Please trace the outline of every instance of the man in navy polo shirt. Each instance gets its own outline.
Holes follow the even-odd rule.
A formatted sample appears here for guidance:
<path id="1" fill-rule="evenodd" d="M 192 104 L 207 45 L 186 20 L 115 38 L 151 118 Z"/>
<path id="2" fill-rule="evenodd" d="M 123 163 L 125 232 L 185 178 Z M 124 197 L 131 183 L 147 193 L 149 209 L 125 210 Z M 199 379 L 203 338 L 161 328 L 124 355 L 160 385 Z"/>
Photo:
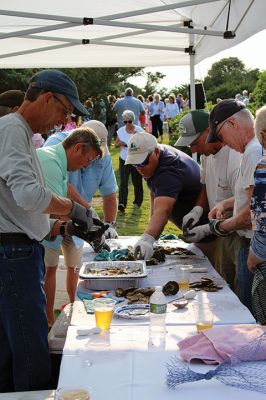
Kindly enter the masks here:
<path id="1" fill-rule="evenodd" d="M 196 200 L 201 189 L 200 176 L 200 169 L 197 163 L 190 157 L 181 151 L 167 145 L 159 145 L 155 137 L 147 133 L 136 133 L 130 140 L 128 144 L 128 155 L 126 160 L 126 164 L 132 164 L 145 179 L 150 190 L 151 208 L 151 216 L 146 230 L 134 247 L 134 251 L 146 260 L 151 258 L 153 254 L 153 244 L 159 237 L 168 221 L 170 220 L 181 229 L 183 217 L 194 207 Z M 207 222 L 207 217 L 205 214 L 201 219 L 199 223 Z"/>

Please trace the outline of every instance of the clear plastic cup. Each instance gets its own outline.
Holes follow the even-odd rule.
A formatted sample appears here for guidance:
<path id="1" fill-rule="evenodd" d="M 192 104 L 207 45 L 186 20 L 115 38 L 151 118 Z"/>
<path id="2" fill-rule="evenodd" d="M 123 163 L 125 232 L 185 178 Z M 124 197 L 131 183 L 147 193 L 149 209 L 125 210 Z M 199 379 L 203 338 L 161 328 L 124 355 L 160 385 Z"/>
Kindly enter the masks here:
<path id="1" fill-rule="evenodd" d="M 67 386 L 56 389 L 55 400 L 92 400 L 91 395 L 91 389 L 87 387 L 81 386 L 76 386 L 72 385 L 74 386 Z"/>
<path id="2" fill-rule="evenodd" d="M 174 267 L 174 268 L 176 280 L 179 286 L 179 289 L 182 290 L 189 290 L 190 276 L 190 272 L 192 268 L 192 266 L 190 265 L 178 265 Z"/>
<path id="3" fill-rule="evenodd" d="M 203 330 L 210 329 L 213 327 L 213 323 L 214 315 L 213 313 L 214 305 L 210 303 L 206 303 L 198 302 L 193 304 L 193 308 L 195 320 L 196 328 L 197 326 L 197 331 L 199 332 Z"/>
<path id="4" fill-rule="evenodd" d="M 116 301 L 112 299 L 108 298 L 99 298 L 93 300 L 93 307 L 95 315 L 96 322 L 96 326 L 102 330 L 102 331 L 106 331 L 110 329 L 110 325 L 112 320 L 114 308 L 116 303 Z"/>

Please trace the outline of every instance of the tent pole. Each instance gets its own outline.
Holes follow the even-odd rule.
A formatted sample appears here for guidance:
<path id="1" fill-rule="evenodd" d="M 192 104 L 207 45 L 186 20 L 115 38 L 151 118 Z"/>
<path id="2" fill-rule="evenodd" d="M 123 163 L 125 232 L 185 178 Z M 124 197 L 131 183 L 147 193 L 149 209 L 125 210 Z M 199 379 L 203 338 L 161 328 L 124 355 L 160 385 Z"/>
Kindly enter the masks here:
<path id="1" fill-rule="evenodd" d="M 190 58 L 190 106 L 191 110 L 195 110 L 196 108 L 195 88 L 195 53 L 196 52 L 192 51 L 189 56 Z M 193 50 L 194 40 L 194 35 L 191 35 L 190 45 L 190 47 L 191 45 Z"/>
<path id="2" fill-rule="evenodd" d="M 195 86 L 195 53 L 196 52 L 192 51 L 189 56 L 190 58 L 190 108 L 191 110 L 195 110 L 196 109 L 196 105 Z M 190 45 L 193 50 L 194 42 L 194 35 L 190 35 Z M 192 157 L 197 163 L 197 153 L 193 153 L 192 156 Z"/>
<path id="3" fill-rule="evenodd" d="M 190 106 L 191 110 L 195 110 L 196 108 L 195 90 L 195 79 L 194 62 L 194 55 L 190 55 Z"/>

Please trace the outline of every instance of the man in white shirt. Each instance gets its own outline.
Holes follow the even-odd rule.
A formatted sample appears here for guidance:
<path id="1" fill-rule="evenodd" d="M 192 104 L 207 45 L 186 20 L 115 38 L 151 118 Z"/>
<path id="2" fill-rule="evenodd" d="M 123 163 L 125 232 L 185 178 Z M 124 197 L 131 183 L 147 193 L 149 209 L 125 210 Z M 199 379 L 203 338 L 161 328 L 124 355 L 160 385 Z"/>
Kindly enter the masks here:
<path id="1" fill-rule="evenodd" d="M 187 114 L 180 120 L 179 127 L 180 136 L 175 145 L 178 146 L 190 146 L 192 153 L 201 153 L 201 178 L 202 188 L 194 207 L 183 219 L 183 228 L 184 232 L 182 239 L 189 243 L 196 243 L 210 260 L 213 265 L 221 274 L 223 271 L 223 264 L 221 259 L 217 255 L 217 243 L 219 240 L 212 235 L 213 240 L 206 243 L 197 243 L 203 238 L 211 235 L 209 224 L 194 227 L 203 213 L 209 211 L 219 202 L 234 195 L 235 191 L 235 183 L 242 155 L 219 142 L 208 144 L 205 143 L 209 133 L 209 114 L 203 110 L 194 110 Z"/>
<path id="2" fill-rule="evenodd" d="M 253 234 L 251 227 L 250 210 L 250 204 L 254 183 L 254 172 L 262 153 L 262 147 L 255 135 L 253 126 L 254 120 L 252 115 L 242 102 L 237 101 L 230 99 L 226 99 L 215 106 L 210 115 L 210 131 L 207 142 L 212 143 L 219 141 L 227 145 L 238 152 L 242 153 L 242 158 L 237 178 L 234 196 L 219 203 L 213 208 L 209 214 L 211 231 L 218 235 L 226 235 L 234 233 L 233 238 L 229 238 L 231 245 L 234 241 L 232 251 L 234 251 L 237 258 L 237 267 L 236 276 L 240 299 L 251 311 L 251 289 L 253 276 L 248 269 L 247 264 L 247 260 L 250 244 L 250 240 Z M 233 213 L 232 217 L 227 218 L 228 211 Z"/>

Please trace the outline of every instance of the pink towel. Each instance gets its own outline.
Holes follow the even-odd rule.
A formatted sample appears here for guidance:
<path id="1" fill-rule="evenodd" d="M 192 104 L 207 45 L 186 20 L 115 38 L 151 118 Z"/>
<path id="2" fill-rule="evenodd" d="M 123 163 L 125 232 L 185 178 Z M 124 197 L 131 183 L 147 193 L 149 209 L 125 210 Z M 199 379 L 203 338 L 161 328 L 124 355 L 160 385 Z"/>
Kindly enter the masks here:
<path id="1" fill-rule="evenodd" d="M 181 357 L 186 361 L 199 360 L 206 364 L 220 364 L 227 358 L 242 347 L 258 337 L 266 331 L 266 326 L 254 325 L 246 325 L 236 325 L 221 327 L 216 327 L 212 329 L 206 330 L 178 342 Z M 261 354 L 263 360 L 266 355 L 266 348 L 265 350 L 265 354 Z"/>

